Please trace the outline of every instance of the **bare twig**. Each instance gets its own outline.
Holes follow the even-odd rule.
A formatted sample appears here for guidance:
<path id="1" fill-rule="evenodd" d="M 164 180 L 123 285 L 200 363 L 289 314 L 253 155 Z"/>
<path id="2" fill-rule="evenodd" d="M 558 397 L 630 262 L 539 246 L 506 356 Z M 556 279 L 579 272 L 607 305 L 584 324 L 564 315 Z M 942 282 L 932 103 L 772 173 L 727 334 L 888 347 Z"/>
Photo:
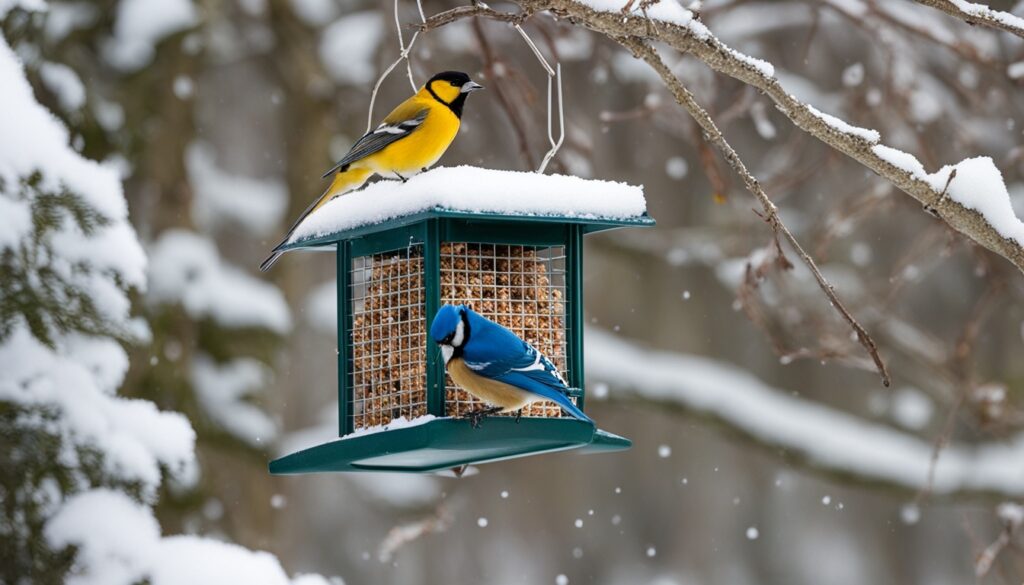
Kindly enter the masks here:
<path id="1" fill-rule="evenodd" d="M 937 199 L 936 203 L 932 204 L 925 204 L 925 209 L 937 217 L 939 216 L 935 210 L 936 206 L 942 203 L 948 195 L 948 190 L 951 183 L 957 174 L 957 170 L 955 167 L 950 173 L 943 189 Z"/>
<path id="2" fill-rule="evenodd" d="M 986 5 L 970 2 L 955 2 L 951 0 L 915 0 L 920 4 L 934 8 L 961 19 L 972 25 L 982 25 L 997 29 L 1024 38 L 1024 20 L 1009 13 L 991 9 Z"/>
<path id="3" fill-rule="evenodd" d="M 987 575 L 999 554 L 1011 543 L 1011 539 L 1018 530 L 1024 520 L 1024 510 L 1016 503 L 1004 502 L 997 507 L 996 515 L 1002 524 L 1002 529 L 995 541 L 990 544 L 975 558 L 975 575 L 980 579 Z"/>
<path id="4" fill-rule="evenodd" d="M 970 391 L 970 386 L 963 385 L 958 393 L 956 400 L 949 411 L 939 434 L 934 441 L 931 456 L 929 462 L 927 478 L 925 484 L 915 497 L 914 503 L 918 505 L 930 497 L 934 488 L 935 476 L 939 458 L 942 452 L 952 441 L 952 436 L 957 415 L 961 409 Z"/>
<path id="5" fill-rule="evenodd" d="M 430 515 L 417 521 L 397 526 L 391 529 L 378 548 L 378 557 L 381 562 L 388 562 L 401 547 L 427 534 L 443 532 L 452 524 L 452 516 L 442 504 Z"/>
<path id="6" fill-rule="evenodd" d="M 690 114 L 705 133 L 706 139 L 714 145 L 733 169 L 741 178 L 748 190 L 761 204 L 764 219 L 777 235 L 781 234 L 811 272 L 819 286 L 835 308 L 850 325 L 856 333 L 859 341 L 874 361 L 885 386 L 889 386 L 891 382 L 889 374 L 873 339 L 846 308 L 836 294 L 834 288 L 824 277 L 814 261 L 807 253 L 779 217 L 777 208 L 764 191 L 735 151 L 720 132 L 712 119 L 661 59 L 652 47 L 634 37 L 616 38 L 616 40 L 650 65 L 659 75 L 679 104 Z"/>
<path id="7" fill-rule="evenodd" d="M 951 360 L 951 369 L 960 387 L 959 391 L 940 432 L 934 443 L 926 484 L 915 500 L 920 502 L 929 496 L 933 487 L 936 469 L 942 450 L 951 442 L 957 416 L 970 395 L 975 388 L 972 355 L 974 346 L 984 323 L 1003 289 L 1002 284 L 996 281 L 975 304 L 956 343 Z"/>
<path id="8" fill-rule="evenodd" d="M 503 111 L 508 119 L 515 135 L 519 153 L 527 168 L 534 168 L 533 158 L 523 121 L 513 101 L 506 93 L 503 82 L 499 73 L 498 60 L 485 33 L 479 20 L 474 19 L 472 23 L 472 31 L 481 48 L 484 70 L 488 79 L 494 80 L 493 90 Z M 502 65 L 502 69 L 506 67 Z"/>
<path id="9" fill-rule="evenodd" d="M 422 23 L 415 23 L 410 25 L 422 32 L 426 32 L 466 18 L 477 17 L 484 17 L 492 20 L 520 24 L 528 18 L 531 13 L 514 14 L 497 11 L 485 5 L 474 4 L 469 6 L 462 6 L 447 10 L 429 17 Z"/>

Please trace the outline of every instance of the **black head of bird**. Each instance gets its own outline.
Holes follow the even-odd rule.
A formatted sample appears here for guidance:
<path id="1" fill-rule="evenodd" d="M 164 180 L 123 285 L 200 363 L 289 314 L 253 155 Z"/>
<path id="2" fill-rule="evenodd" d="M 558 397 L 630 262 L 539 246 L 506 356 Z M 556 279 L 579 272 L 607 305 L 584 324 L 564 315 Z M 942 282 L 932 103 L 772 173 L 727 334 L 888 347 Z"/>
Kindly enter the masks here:
<path id="1" fill-rule="evenodd" d="M 473 81 L 466 73 L 455 71 L 444 71 L 435 75 L 427 81 L 424 87 L 434 98 L 448 106 L 457 116 L 461 117 L 463 106 L 468 95 L 473 92 L 484 88 L 483 86 Z"/>

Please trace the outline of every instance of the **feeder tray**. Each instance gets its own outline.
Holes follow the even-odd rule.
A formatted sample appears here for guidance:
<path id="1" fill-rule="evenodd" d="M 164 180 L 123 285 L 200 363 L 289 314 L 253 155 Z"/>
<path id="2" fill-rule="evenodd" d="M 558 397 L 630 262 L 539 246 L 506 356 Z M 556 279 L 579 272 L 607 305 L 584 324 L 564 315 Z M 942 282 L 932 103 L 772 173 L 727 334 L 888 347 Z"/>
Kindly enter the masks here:
<path id="1" fill-rule="evenodd" d="M 518 424 L 510 414 L 487 417 L 477 429 L 459 415 L 486 406 L 453 384 L 446 374 L 440 352 L 428 335 L 429 325 L 441 304 L 463 304 L 507 327 L 547 356 L 572 387 L 571 397 L 579 408 L 584 407 L 582 268 L 583 235 L 623 226 L 646 226 L 655 223 L 646 215 L 625 219 L 483 214 L 437 208 L 391 220 L 288 243 L 284 250 L 333 250 L 337 256 L 339 439 L 285 456 L 269 463 L 271 474 L 289 474 L 338 471 L 393 471 L 426 472 L 553 451 L 601 452 L 627 449 L 630 440 L 598 429 L 592 423 L 567 416 L 552 402 L 538 402 L 526 408 Z"/>
<path id="2" fill-rule="evenodd" d="M 291 454 L 271 462 L 270 471 L 275 474 L 348 471 L 382 471 L 431 472 L 454 468 L 466 464 L 483 463 L 542 453 L 577 449 L 581 452 L 601 452 L 627 449 L 632 444 L 628 439 L 596 429 L 592 423 L 576 419 L 522 418 L 518 424 L 511 417 L 492 417 L 484 420 L 478 428 L 472 428 L 468 420 L 448 418 L 434 419 L 418 425 L 344 438 Z"/>

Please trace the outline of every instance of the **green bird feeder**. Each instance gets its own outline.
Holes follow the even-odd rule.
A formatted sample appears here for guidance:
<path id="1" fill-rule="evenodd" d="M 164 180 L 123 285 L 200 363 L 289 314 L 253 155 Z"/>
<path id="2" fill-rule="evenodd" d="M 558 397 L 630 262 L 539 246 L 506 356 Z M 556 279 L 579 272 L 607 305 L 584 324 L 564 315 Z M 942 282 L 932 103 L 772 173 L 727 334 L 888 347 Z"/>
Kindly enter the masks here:
<path id="1" fill-rule="evenodd" d="M 429 472 L 553 451 L 603 452 L 627 449 L 631 441 L 564 414 L 553 402 L 531 403 L 518 422 L 510 415 L 490 416 L 475 429 L 462 414 L 486 406 L 453 384 L 445 372 L 443 358 L 427 332 L 435 314 L 442 304 L 463 304 L 512 330 L 551 359 L 573 389 L 570 396 L 581 409 L 585 406 L 583 355 L 583 239 L 586 234 L 620 227 L 653 225 L 638 187 L 572 178 L 461 167 L 438 169 L 410 179 L 405 185 L 387 180 L 330 202 L 301 225 L 284 249 L 334 251 L 337 259 L 338 399 L 339 438 L 275 459 L 268 465 L 272 474 L 372 471 Z M 543 200 L 578 195 L 582 202 L 596 184 L 611 197 L 621 190 L 640 201 L 608 218 L 594 212 L 595 203 L 584 205 L 584 212 L 560 213 Z M 529 201 L 541 201 L 534 205 L 493 205 L 499 211 L 480 211 L 487 201 L 503 202 L 497 193 L 489 197 L 487 185 L 515 185 L 524 178 L 535 183 Z M 468 173 L 480 179 L 472 199 L 437 195 L 451 189 L 453 176 L 463 183 Z M 537 196 L 552 190 L 550 198 Z"/>

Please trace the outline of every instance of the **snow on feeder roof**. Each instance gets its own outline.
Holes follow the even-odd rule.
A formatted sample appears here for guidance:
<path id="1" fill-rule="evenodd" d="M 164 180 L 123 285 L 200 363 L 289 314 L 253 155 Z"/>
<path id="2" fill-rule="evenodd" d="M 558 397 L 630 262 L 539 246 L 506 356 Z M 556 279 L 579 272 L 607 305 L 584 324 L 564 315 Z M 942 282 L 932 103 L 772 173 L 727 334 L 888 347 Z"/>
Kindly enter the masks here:
<path id="1" fill-rule="evenodd" d="M 579 222 L 592 225 L 588 232 L 603 226 L 654 224 L 648 216 L 642 187 L 611 181 L 586 179 L 570 176 L 487 169 L 467 166 L 437 168 L 413 177 L 404 183 L 396 180 L 379 181 L 363 189 L 332 200 L 297 227 L 285 249 L 295 249 L 332 241 L 352 231 L 388 222 L 416 220 L 429 215 L 454 217 L 487 214 L 547 221 Z"/>
<path id="2" fill-rule="evenodd" d="M 270 472 L 279 474 L 334 471 L 432 471 L 557 450 L 605 451 L 629 448 L 630 440 L 597 429 L 592 423 L 567 416 L 552 402 L 538 402 L 527 407 L 519 423 L 511 416 L 491 416 L 477 429 L 460 416 L 484 405 L 450 381 L 437 347 L 428 338 L 429 324 L 442 304 L 465 304 L 529 341 L 550 359 L 573 389 L 571 397 L 579 408 L 584 407 L 582 270 L 583 234 L 630 225 L 652 225 L 640 187 L 569 177 L 461 167 L 437 169 L 412 178 L 407 182 L 383 181 L 331 201 L 301 224 L 285 249 L 315 248 L 337 251 L 339 359 L 339 439 L 271 461 Z"/>

